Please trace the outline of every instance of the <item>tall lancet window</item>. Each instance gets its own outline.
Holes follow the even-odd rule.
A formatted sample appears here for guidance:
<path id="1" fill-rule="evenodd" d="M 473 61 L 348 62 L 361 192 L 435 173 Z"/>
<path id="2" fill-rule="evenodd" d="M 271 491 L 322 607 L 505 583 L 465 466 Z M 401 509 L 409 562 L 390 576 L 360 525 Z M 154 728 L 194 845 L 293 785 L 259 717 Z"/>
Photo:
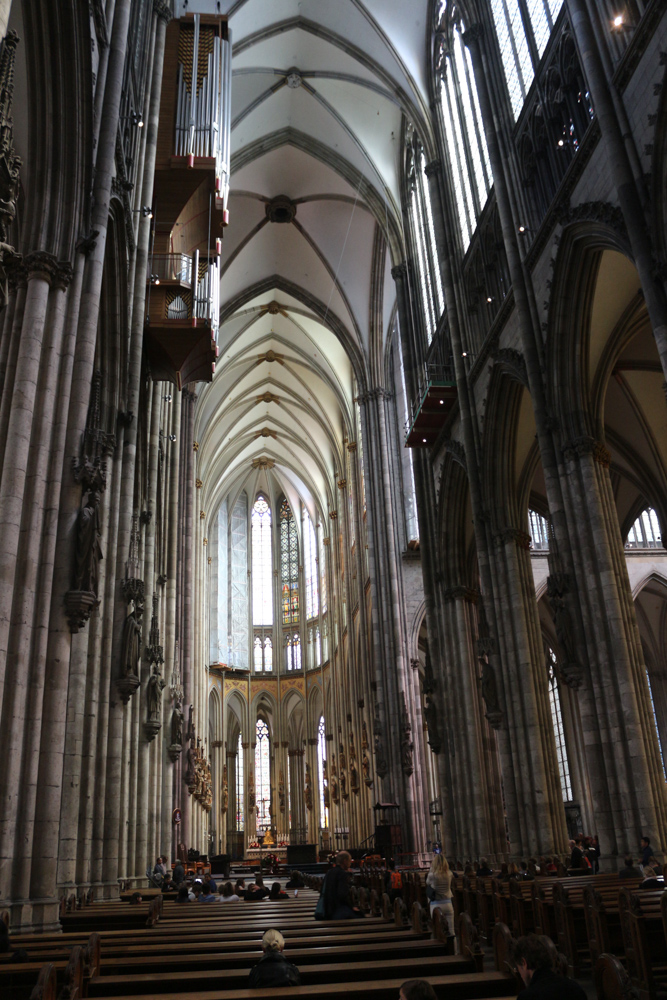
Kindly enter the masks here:
<path id="1" fill-rule="evenodd" d="M 270 812 L 271 802 L 270 755 L 270 737 L 268 727 L 265 721 L 259 717 L 256 724 L 255 771 L 257 818 L 256 828 L 258 833 L 264 832 L 271 827 L 271 816 Z"/>
<path id="2" fill-rule="evenodd" d="M 317 553 L 317 537 L 310 517 L 306 512 L 304 520 L 304 562 L 306 597 L 306 610 L 307 620 L 311 619 L 319 614 L 318 564 Z"/>
<path id="3" fill-rule="evenodd" d="M 285 498 L 279 510 L 280 526 L 281 591 L 282 620 L 283 624 L 297 624 L 299 620 L 299 590 L 298 586 L 299 576 L 298 544 L 296 524 L 289 504 Z"/>
<path id="4" fill-rule="evenodd" d="M 273 622 L 271 530 L 271 510 L 264 496 L 260 494 L 257 498 L 252 510 L 252 582 L 253 626 L 271 626 Z"/>
<path id="5" fill-rule="evenodd" d="M 425 160 L 421 144 L 414 136 L 408 150 L 407 173 L 410 192 L 410 202 L 423 316 L 428 342 L 431 342 L 444 307 L 444 299 L 441 282 L 439 260 L 435 237 L 435 233 L 428 181 L 425 174 Z"/>
<path id="6" fill-rule="evenodd" d="M 557 757 L 563 800 L 570 803 L 573 799 L 568 758 L 563 723 L 558 682 L 555 669 L 557 661 L 554 651 L 548 646 L 547 651 L 548 655 L 547 662 L 549 699 L 556 746 Z"/>
<path id="7" fill-rule="evenodd" d="M 464 252 L 467 249 L 492 186 L 492 177 L 470 53 L 463 40 L 464 27 L 456 6 L 452 5 L 443 15 L 438 28 L 438 49 L 436 53 L 436 65 L 441 78 L 440 91 L 445 138 L 458 220 Z"/>
<path id="8" fill-rule="evenodd" d="M 556 19 L 564 0 L 525 0 L 525 13 L 529 16 L 523 17 L 519 0 L 491 0 L 491 8 L 511 104 L 515 119 L 518 117 L 535 74 L 535 68 L 545 49 Z"/>
<path id="9" fill-rule="evenodd" d="M 646 675 L 651 705 L 654 724 L 656 731 L 664 778 L 667 782 L 667 769 L 665 765 L 665 759 L 663 753 L 662 744 L 655 706 L 650 678 L 648 671 L 646 669 Z"/>
<path id="10" fill-rule="evenodd" d="M 242 737 L 239 732 L 237 747 L 236 770 L 236 829 L 238 833 L 244 831 L 245 825 L 244 773 L 244 752 L 242 744 Z"/>
<path id="11" fill-rule="evenodd" d="M 300 637 L 298 633 L 288 633 L 285 637 L 285 657 L 286 667 L 288 671 L 301 670 L 301 654 Z"/>
<path id="12" fill-rule="evenodd" d="M 320 809 L 320 823 L 322 827 L 328 827 L 329 823 L 328 818 L 328 810 L 325 804 L 325 777 L 328 784 L 326 757 L 326 737 L 324 716 L 320 716 L 318 727 L 318 741 L 317 745 L 318 763 L 318 781 Z"/>

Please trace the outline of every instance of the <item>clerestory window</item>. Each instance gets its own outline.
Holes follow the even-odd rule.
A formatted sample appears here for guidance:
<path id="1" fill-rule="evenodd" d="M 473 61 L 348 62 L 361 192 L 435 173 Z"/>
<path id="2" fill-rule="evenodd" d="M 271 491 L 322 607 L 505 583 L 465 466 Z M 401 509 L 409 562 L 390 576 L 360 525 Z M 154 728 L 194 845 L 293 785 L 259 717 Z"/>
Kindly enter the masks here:
<path id="1" fill-rule="evenodd" d="M 557 662 L 556 656 L 552 648 L 547 646 L 547 665 L 549 698 L 553 728 L 556 745 L 556 751 L 562 794 L 564 802 L 571 802 L 573 798 L 568 757 L 563 722 L 558 681 L 555 669 Z"/>
<path id="2" fill-rule="evenodd" d="M 491 8 L 511 105 L 515 120 L 519 115 L 534 77 L 538 62 L 543 54 L 564 0 L 491 0 Z"/>
<path id="3" fill-rule="evenodd" d="M 648 506 L 639 516 L 631 527 L 625 542 L 625 548 L 662 548 L 661 530 L 656 512 Z"/>

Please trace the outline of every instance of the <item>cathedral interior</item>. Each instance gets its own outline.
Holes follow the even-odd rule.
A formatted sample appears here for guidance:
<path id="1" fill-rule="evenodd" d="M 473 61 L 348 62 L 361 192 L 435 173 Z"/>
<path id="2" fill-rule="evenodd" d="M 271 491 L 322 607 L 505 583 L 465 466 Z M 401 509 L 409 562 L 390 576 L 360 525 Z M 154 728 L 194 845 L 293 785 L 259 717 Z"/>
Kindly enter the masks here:
<path id="1" fill-rule="evenodd" d="M 660 859 L 667 839 L 667 381 L 667 6 L 659 0 L 0 0 L 0 733 L 0 902 L 17 930 L 53 930 L 61 897 L 95 888 L 96 899 L 117 899 L 120 884 L 140 887 L 157 854 L 175 858 L 179 847 L 237 859 L 309 849 L 314 860 L 337 850 L 382 851 L 426 861 L 439 843 L 450 858 L 501 861 L 568 853 L 570 837 L 595 834 L 608 872 L 647 835 Z"/>

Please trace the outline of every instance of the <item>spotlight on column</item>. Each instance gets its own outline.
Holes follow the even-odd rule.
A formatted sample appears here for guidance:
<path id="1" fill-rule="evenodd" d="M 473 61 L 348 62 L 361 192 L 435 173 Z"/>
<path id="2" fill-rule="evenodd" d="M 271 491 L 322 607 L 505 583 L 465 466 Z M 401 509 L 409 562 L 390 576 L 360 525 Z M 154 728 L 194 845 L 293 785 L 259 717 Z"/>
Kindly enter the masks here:
<path id="1" fill-rule="evenodd" d="M 173 443 L 176 441 L 176 435 L 174 434 L 170 434 L 169 437 L 170 442 Z"/>

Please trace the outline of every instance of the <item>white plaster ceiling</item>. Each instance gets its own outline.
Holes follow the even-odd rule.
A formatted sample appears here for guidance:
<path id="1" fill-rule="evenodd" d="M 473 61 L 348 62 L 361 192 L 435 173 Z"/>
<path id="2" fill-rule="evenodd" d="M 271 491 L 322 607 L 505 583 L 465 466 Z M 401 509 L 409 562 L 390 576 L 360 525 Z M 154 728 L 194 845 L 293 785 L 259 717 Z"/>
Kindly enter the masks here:
<path id="1" fill-rule="evenodd" d="M 382 384 L 385 348 L 396 300 L 390 267 L 404 256 L 400 202 L 401 137 L 404 116 L 423 131 L 428 115 L 428 0 L 296 0 L 190 0 L 186 10 L 228 13 L 233 40 L 232 161 L 229 226 L 225 229 L 222 256 L 220 356 L 213 384 L 201 390 L 197 414 L 198 466 L 211 512 L 224 496 L 242 487 L 255 492 L 261 477 L 252 462 L 262 458 L 274 462 L 270 476 L 325 516 L 335 501 L 335 479 L 343 463 L 344 439 L 356 437 L 352 402 L 356 377 L 361 388 Z M 276 223 L 267 218 L 267 203 L 285 195 L 297 210 L 292 222 Z M 281 355 L 283 363 L 257 360 L 269 350 Z M 279 397 L 279 402 L 255 402 L 266 391 Z M 279 303 L 280 312 L 267 311 L 271 302 Z"/>

